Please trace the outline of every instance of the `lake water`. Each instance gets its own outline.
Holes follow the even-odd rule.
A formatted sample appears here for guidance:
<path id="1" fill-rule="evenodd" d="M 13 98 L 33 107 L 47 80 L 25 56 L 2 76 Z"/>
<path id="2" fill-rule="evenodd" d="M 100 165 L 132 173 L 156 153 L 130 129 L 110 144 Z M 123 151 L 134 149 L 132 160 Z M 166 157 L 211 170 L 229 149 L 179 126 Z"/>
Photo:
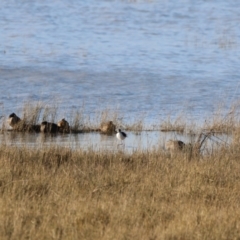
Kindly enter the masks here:
<path id="1" fill-rule="evenodd" d="M 67 1 L 59 0 L 49 1 L 43 0 L 32 1 L 2 0 L 0 13 L 0 116 L 7 116 L 14 111 L 20 115 L 24 102 L 36 102 L 41 101 L 49 104 L 58 103 L 60 116 L 67 116 L 84 105 L 85 113 L 91 115 L 102 109 L 117 109 L 125 114 L 125 122 L 144 115 L 146 123 L 152 123 L 166 120 L 167 116 L 176 116 L 181 112 L 186 113 L 186 120 L 204 121 L 221 103 L 227 108 L 233 102 L 240 98 L 240 53 L 239 49 L 240 33 L 239 27 L 240 17 L 240 1 L 172 0 L 91 0 L 81 1 L 73 0 Z"/>

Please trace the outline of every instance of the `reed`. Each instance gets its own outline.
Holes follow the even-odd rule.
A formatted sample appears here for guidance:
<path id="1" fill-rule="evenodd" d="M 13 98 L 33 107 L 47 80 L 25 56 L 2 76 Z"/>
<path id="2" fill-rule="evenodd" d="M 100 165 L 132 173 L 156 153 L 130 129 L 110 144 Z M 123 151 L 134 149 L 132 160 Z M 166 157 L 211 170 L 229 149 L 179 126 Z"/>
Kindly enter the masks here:
<path id="1" fill-rule="evenodd" d="M 160 130 L 165 132 L 174 131 L 181 133 L 183 133 L 186 127 L 186 123 L 185 118 L 182 114 L 173 119 L 171 116 L 167 116 L 169 117 L 161 123 Z"/>
<path id="2" fill-rule="evenodd" d="M 230 107 L 227 107 L 222 104 L 217 107 L 216 111 L 214 111 L 212 116 L 211 116 L 207 119 L 206 120 L 202 128 L 208 131 L 212 131 L 222 133 L 228 133 L 226 134 L 232 133 L 238 128 L 240 127 L 240 102 L 236 101 L 231 104 Z"/>
<path id="3" fill-rule="evenodd" d="M 41 120 L 41 116 L 44 110 L 43 118 L 45 117 L 46 119 L 46 115 L 48 115 L 49 111 L 46 114 L 46 110 L 49 109 L 49 106 L 47 106 L 42 102 L 37 102 L 31 103 L 32 102 L 27 102 L 23 105 L 22 112 L 22 119 L 25 123 L 34 125 L 38 124 Z"/>
<path id="4" fill-rule="evenodd" d="M 71 129 L 74 132 L 83 131 L 84 129 L 84 114 L 82 110 L 78 110 L 74 112 L 71 116 L 72 116 L 71 119 L 70 123 Z"/>
<path id="5" fill-rule="evenodd" d="M 58 106 L 55 104 L 51 105 L 45 105 L 43 109 L 43 112 L 42 121 L 57 122 L 58 110 Z"/>
<path id="6" fill-rule="evenodd" d="M 95 120 L 98 124 L 101 123 L 107 122 L 111 120 L 111 121 L 117 125 L 121 125 L 121 117 L 119 113 L 118 109 L 113 109 L 107 108 L 109 109 L 100 110 L 102 111 L 97 111 L 96 114 Z"/>
<path id="7" fill-rule="evenodd" d="M 132 122 L 129 122 L 124 124 L 125 128 L 127 131 L 131 131 L 140 132 L 144 130 L 149 130 L 149 128 L 146 128 L 145 125 L 145 113 L 142 113 L 135 117 L 134 118 Z"/>
<path id="8" fill-rule="evenodd" d="M 64 118 L 69 122 L 72 133 L 76 133 L 96 131 L 100 131 L 101 125 L 107 122 L 112 121 L 115 126 L 119 128 L 123 129 L 127 131 L 133 131 L 137 132 L 144 131 L 154 131 L 158 130 L 165 131 L 175 131 L 183 133 L 186 128 L 187 124 L 184 117 L 182 113 L 174 119 L 169 116 L 167 120 L 163 120 L 159 127 L 159 123 L 148 125 L 145 122 L 146 113 L 142 113 L 132 118 L 121 112 L 117 109 L 105 108 L 107 109 L 98 110 L 90 115 L 85 112 L 89 112 L 85 108 L 84 104 L 80 107 L 62 115 L 63 114 L 59 114 L 59 107 L 57 102 L 51 104 L 43 102 L 27 102 L 21 107 L 21 111 L 16 113 L 23 121 L 22 123 L 29 125 L 40 125 L 44 121 L 57 123 Z M 2 125 L 1 130 L 5 130 L 9 127 L 6 123 L 8 116 L 2 116 Z"/>
<path id="9" fill-rule="evenodd" d="M 66 147 L 41 147 L 34 149 L 27 147 L 20 147 L 8 146 L 0 144 L 0 239 L 128 239 L 238 239 L 240 216 L 239 210 L 240 184 L 240 167 L 239 163 L 240 151 L 233 143 L 228 146 L 220 146 L 209 154 L 193 157 L 190 162 L 182 153 L 170 159 L 166 152 L 160 149 L 148 151 L 136 150 L 133 154 L 126 153 L 121 150 L 111 151 L 74 150 Z"/>

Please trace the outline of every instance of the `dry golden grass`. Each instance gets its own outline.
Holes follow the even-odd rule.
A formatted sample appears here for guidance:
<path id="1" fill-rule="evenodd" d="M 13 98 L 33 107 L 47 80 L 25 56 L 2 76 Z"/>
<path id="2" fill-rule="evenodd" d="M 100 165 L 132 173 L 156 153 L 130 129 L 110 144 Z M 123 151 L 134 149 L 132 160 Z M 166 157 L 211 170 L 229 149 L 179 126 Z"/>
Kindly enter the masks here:
<path id="1" fill-rule="evenodd" d="M 240 233 L 240 213 L 239 209 L 240 195 L 240 149 L 233 145 L 216 149 L 210 155 L 192 157 L 191 160 L 183 154 L 177 154 L 171 158 L 163 150 L 139 151 L 129 154 L 121 151 L 115 152 L 97 152 L 55 147 L 33 149 L 26 147 L 15 147 L 0 145 L 0 239 L 7 239 L 127 239 L 200 239 L 239 239 Z"/>
<path id="2" fill-rule="evenodd" d="M 210 118 L 206 120 L 202 128 L 208 131 L 212 131 L 222 133 L 228 133 L 226 134 L 232 133 L 238 129 L 236 128 L 240 128 L 240 102 L 238 101 L 230 105 L 229 109 L 224 108 L 224 106 L 220 105 Z"/>
<path id="3" fill-rule="evenodd" d="M 182 115 L 180 115 L 173 120 L 169 115 L 168 119 L 163 122 L 160 127 L 160 130 L 165 132 L 172 131 L 180 132 L 180 133 L 184 132 L 184 131 L 186 127 L 186 121 L 184 120 L 184 116 Z"/>

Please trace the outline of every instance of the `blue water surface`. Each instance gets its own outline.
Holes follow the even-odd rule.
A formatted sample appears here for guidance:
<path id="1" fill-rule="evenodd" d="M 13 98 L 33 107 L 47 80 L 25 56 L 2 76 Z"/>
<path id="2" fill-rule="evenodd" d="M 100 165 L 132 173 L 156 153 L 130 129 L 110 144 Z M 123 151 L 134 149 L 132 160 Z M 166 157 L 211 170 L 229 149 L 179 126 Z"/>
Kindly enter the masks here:
<path id="1" fill-rule="evenodd" d="M 20 115 L 24 103 L 42 101 L 51 104 L 58 102 L 61 115 L 67 115 L 72 111 L 84 105 L 86 114 L 92 115 L 99 110 L 109 108 L 125 113 L 125 121 L 143 114 L 147 123 L 158 122 L 165 119 L 170 115 L 174 117 L 183 111 L 187 119 L 193 119 L 197 121 L 204 121 L 221 104 L 227 109 L 231 104 L 240 98 L 240 55 L 239 46 L 240 32 L 239 28 L 240 16 L 240 2 L 232 0 L 228 1 L 212 1 L 198 0 L 194 1 L 180 0 L 88 0 L 84 1 L 70 0 L 37 1 L 23 0 L 2 0 L 0 12 L 0 116 L 6 116 L 15 111 Z"/>

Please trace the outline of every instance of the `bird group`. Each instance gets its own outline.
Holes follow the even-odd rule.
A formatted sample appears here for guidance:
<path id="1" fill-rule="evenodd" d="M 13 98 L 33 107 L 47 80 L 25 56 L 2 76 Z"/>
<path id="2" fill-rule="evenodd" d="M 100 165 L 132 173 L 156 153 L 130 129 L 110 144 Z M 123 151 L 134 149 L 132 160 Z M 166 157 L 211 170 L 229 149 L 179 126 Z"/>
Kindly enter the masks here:
<path id="1" fill-rule="evenodd" d="M 32 132 L 53 133 L 69 133 L 71 132 L 71 128 L 68 122 L 64 118 L 57 123 L 58 124 L 51 122 L 44 121 L 40 123 L 42 124 L 30 124 L 20 118 L 14 113 L 13 113 L 9 115 L 8 120 L 7 120 L 9 125 L 11 126 L 13 130 L 17 131 Z M 116 136 L 119 140 L 123 141 L 127 136 L 127 134 L 121 131 L 121 129 L 116 130 L 116 125 L 111 121 L 106 121 L 108 122 L 104 122 L 100 125 L 100 129 L 96 129 L 99 130 L 102 134 L 111 135 L 116 134 Z"/>
<path id="2" fill-rule="evenodd" d="M 53 133 L 68 133 L 70 132 L 70 128 L 69 124 L 64 118 L 57 123 L 57 124 L 50 122 L 44 121 L 40 124 L 32 124 L 28 123 L 20 118 L 14 113 L 13 113 L 9 115 L 8 122 L 12 129 L 16 131 L 33 132 Z"/>

